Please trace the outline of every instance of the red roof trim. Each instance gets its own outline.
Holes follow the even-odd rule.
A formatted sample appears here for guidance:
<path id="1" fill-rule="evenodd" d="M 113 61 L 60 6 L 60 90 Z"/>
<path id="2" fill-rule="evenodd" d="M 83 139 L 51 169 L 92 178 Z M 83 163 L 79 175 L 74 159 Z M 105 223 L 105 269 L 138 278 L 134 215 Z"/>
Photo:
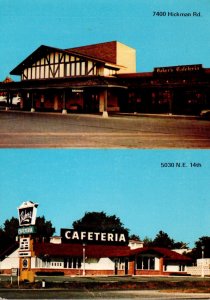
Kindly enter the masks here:
<path id="1" fill-rule="evenodd" d="M 165 248 L 151 247 L 147 247 L 131 250 L 129 246 L 100 245 L 85 245 L 85 252 L 87 257 L 97 258 L 104 257 L 126 257 L 139 255 L 145 253 L 154 253 L 162 257 L 166 260 L 189 261 L 189 258 L 174 251 Z M 83 244 L 63 244 L 41 243 L 34 243 L 34 249 L 36 256 L 42 256 L 46 255 L 54 257 L 67 257 L 65 256 L 74 257 L 82 257 L 83 253 Z"/>
<path id="2" fill-rule="evenodd" d="M 180 254 L 172 250 L 166 248 L 152 247 L 143 247 L 145 248 L 134 249 L 136 250 L 131 250 L 131 254 L 133 255 L 137 255 L 139 254 L 151 252 L 156 253 L 163 257 L 167 260 L 191 260 L 187 256 Z"/>
<path id="3" fill-rule="evenodd" d="M 82 257 L 83 253 L 83 245 L 81 244 L 62 244 L 42 243 L 35 243 L 34 246 L 34 250 L 36 255 L 39 256 L 47 255 L 57 257 L 63 256 L 67 256 Z M 127 246 L 118 246 L 96 245 L 86 245 L 85 248 L 85 252 L 87 257 L 92 257 L 96 258 L 105 257 L 120 257 L 129 256 L 130 252 L 130 248 Z"/>

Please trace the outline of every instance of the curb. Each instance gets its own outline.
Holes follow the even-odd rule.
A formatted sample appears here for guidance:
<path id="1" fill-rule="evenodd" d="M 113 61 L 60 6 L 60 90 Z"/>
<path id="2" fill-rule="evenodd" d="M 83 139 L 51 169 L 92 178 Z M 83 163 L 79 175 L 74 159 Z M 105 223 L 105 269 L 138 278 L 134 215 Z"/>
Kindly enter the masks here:
<path id="1" fill-rule="evenodd" d="M 62 112 L 44 112 L 34 111 L 36 112 L 27 111 L 11 110 L 13 109 L 6 110 L 0 109 L 0 112 L 7 113 L 12 113 L 31 114 L 50 115 L 62 116 L 66 116 L 68 117 L 73 116 L 82 117 L 101 118 L 107 119 L 112 118 L 155 118 L 174 119 L 179 119 L 198 120 L 202 120 L 202 118 L 198 116 L 188 115 L 183 115 L 163 114 L 155 114 L 135 113 L 108 113 L 108 117 L 106 118 L 103 117 L 103 113 L 88 114 L 74 113 L 70 113 L 62 114 Z"/>

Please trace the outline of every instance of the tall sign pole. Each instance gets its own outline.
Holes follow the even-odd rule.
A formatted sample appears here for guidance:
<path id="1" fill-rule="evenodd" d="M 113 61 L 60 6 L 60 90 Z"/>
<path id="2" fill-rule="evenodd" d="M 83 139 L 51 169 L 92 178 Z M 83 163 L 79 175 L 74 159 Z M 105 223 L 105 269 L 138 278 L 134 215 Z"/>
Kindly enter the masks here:
<path id="1" fill-rule="evenodd" d="M 33 235 L 36 231 L 36 226 L 35 228 L 36 221 L 36 217 L 38 204 L 30 201 L 26 201 L 28 202 L 24 202 L 18 207 L 19 225 L 18 231 L 19 239 L 19 280 L 22 281 L 26 280 L 30 282 L 34 282 L 34 273 L 32 270 L 32 257 L 34 257 L 33 244 Z"/>

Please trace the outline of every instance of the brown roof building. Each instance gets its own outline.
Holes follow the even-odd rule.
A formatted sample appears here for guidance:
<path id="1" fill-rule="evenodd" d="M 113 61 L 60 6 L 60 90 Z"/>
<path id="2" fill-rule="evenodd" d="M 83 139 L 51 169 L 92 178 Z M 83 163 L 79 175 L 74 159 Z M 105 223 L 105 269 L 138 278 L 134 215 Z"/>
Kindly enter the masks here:
<path id="1" fill-rule="evenodd" d="M 136 50 L 117 41 L 108 42 L 65 49 L 46 46 L 42 45 L 21 62 L 12 70 L 10 74 L 20 76 L 21 81 L 17 82 L 10 82 L 0 85 L 0 91 L 7 92 L 8 106 L 11 106 L 13 96 L 18 93 L 22 100 L 21 108 L 26 110 L 37 111 L 60 111 L 64 113 L 71 112 L 93 113 L 100 112 L 107 117 L 107 112 L 112 113 L 126 112 L 133 113 L 146 113 L 185 114 L 198 115 L 202 109 L 210 108 L 210 69 L 203 68 L 202 64 L 169 66 L 159 67 L 155 66 L 153 71 L 149 72 L 136 72 Z"/>
<path id="2" fill-rule="evenodd" d="M 111 245 L 108 243 L 101 244 L 67 243 L 61 243 L 57 244 L 51 243 L 38 243 L 34 242 L 33 247 L 33 257 L 31 257 L 31 270 L 36 274 L 56 273 L 66 275 L 89 275 L 93 276 L 102 275 L 187 275 L 186 267 L 191 264 L 191 260 L 187 257 L 176 252 L 165 248 L 149 247 L 132 248 L 132 244 L 126 245 Z M 18 264 L 18 251 L 20 256 L 20 251 L 16 250 L 15 254 L 7 255 L 7 257 L 2 260 L 1 267 L 1 273 L 10 274 L 11 271 L 10 267 L 11 263 L 10 260 L 12 260 L 13 267 Z M 22 258 L 27 261 L 27 256 Z M 16 258 L 16 264 L 14 261 L 14 255 Z M 21 251 L 22 256 L 25 251 Z"/>

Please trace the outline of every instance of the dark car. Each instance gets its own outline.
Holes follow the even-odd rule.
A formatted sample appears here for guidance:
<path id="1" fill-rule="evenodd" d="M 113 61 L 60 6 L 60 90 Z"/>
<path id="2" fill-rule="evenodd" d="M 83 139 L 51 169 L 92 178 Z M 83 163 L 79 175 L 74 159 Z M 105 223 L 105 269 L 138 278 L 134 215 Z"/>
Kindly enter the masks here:
<path id="1" fill-rule="evenodd" d="M 200 117 L 204 119 L 210 120 L 210 109 L 204 109 L 206 110 L 202 110 L 200 113 Z"/>

